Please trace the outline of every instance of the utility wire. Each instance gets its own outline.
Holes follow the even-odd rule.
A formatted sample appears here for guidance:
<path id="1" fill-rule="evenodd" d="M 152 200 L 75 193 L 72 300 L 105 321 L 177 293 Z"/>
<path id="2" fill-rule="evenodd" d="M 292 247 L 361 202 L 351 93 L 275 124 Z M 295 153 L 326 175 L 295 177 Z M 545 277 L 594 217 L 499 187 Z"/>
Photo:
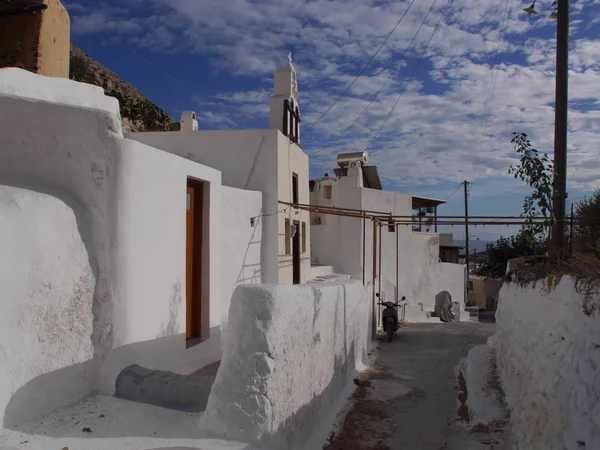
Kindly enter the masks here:
<path id="1" fill-rule="evenodd" d="M 310 156 L 317 154 L 329 148 L 340 140 L 363 116 L 372 105 L 378 96 L 385 87 L 391 78 L 397 71 L 400 67 L 408 51 L 411 47 L 430 14 L 437 0 L 434 0 L 425 17 L 409 44 L 404 51 L 401 57 L 395 65 L 382 85 L 371 100 L 363 110 L 348 127 L 344 129 L 340 135 L 338 135 L 335 139 L 325 146 L 316 151 L 311 153 Z"/>
<path id="2" fill-rule="evenodd" d="M 364 151 L 367 151 L 378 136 L 390 117 L 397 106 L 402 96 L 406 91 L 408 86 L 411 82 L 425 54 L 428 49 L 431 42 L 452 0 L 448 0 L 430 37 L 423 51 L 420 55 L 414 70 L 412 72 L 403 89 L 399 95 L 394 105 L 375 134 L 370 141 L 366 147 Z"/>
<path id="3" fill-rule="evenodd" d="M 457 184 L 450 187 L 446 189 L 444 189 L 433 194 L 429 194 L 431 198 L 435 198 L 436 196 L 446 192 L 452 189 L 456 186 L 458 186 L 462 185 L 463 182 L 458 182 Z"/>
<path id="4" fill-rule="evenodd" d="M 384 40 L 376 51 L 362 68 L 351 83 L 350 83 L 338 98 L 320 115 L 317 120 L 310 125 L 307 129 L 302 132 L 300 137 L 304 137 L 313 127 L 317 125 L 330 110 L 346 95 L 358 79 L 364 72 L 374 59 L 379 53 L 387 42 L 391 36 L 400 24 L 416 0 L 412 0 L 405 12 L 404 12 L 391 31 L 387 35 Z"/>
<path id="5" fill-rule="evenodd" d="M 499 29 L 498 38 L 498 44 L 496 50 L 492 72 L 490 79 L 490 83 L 488 93 L 485 104 L 481 127 L 477 144 L 477 149 L 476 158 L 473 167 L 473 176 L 479 162 L 481 153 L 481 146 L 484 130 L 487 124 L 488 115 L 491 102 L 494 93 L 497 76 L 498 63 L 500 62 L 499 57 L 501 53 L 501 48 L 504 41 L 504 34 L 508 20 L 510 6 L 514 0 L 506 0 L 506 5 L 504 13 L 503 20 Z"/>
<path id="6" fill-rule="evenodd" d="M 456 195 L 455 194 L 463 184 L 463 182 L 459 182 L 455 189 L 448 197 L 444 198 L 444 200 L 449 200 L 452 196 Z"/>
<path id="7" fill-rule="evenodd" d="M 122 42 L 119 44 L 124 47 L 130 52 L 143 61 L 154 68 L 166 77 L 170 79 L 180 86 L 197 96 L 200 97 L 198 93 L 188 86 L 183 83 L 160 67 L 153 63 L 149 60 Z"/>

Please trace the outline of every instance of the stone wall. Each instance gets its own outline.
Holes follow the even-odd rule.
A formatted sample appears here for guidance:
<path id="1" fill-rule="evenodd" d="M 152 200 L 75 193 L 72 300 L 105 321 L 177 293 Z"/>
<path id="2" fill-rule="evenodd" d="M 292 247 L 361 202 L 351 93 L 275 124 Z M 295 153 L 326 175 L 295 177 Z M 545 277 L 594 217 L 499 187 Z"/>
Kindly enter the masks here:
<path id="1" fill-rule="evenodd" d="M 556 287 L 549 286 L 550 279 L 541 280 L 535 285 L 520 286 L 514 283 L 505 283 L 500 292 L 497 314 L 497 332 L 488 343 L 496 349 L 498 370 L 502 379 L 508 405 L 511 411 L 511 426 L 515 450 L 524 449 L 556 450 L 563 449 L 591 450 L 600 448 L 600 315 L 598 309 L 600 297 L 597 292 L 586 294 L 583 284 L 566 275 Z"/>
<path id="2" fill-rule="evenodd" d="M 229 316 L 229 331 L 232 337 L 227 340 L 220 368 L 209 399 L 202 426 L 224 437 L 235 440 L 261 442 L 271 448 L 321 448 L 331 427 L 335 415 L 351 390 L 356 370 L 366 362 L 368 347 L 370 342 L 371 290 L 354 281 L 349 281 L 336 284 L 239 286 L 233 295 Z M 315 440 L 308 444 L 308 437 Z"/>

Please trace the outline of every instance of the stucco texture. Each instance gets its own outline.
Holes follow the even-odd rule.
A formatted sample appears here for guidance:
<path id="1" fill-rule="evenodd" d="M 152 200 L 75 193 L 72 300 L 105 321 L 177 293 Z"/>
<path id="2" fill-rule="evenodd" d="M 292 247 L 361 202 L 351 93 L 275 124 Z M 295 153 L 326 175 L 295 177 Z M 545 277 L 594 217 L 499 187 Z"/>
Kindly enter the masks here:
<path id="1" fill-rule="evenodd" d="M 80 309 L 92 326 L 82 343 L 91 343 L 93 350 L 93 379 L 88 389 L 113 393 L 115 378 L 119 371 L 131 364 L 180 373 L 190 373 L 220 358 L 221 297 L 220 254 L 221 174 L 216 170 L 128 139 L 123 138 L 117 100 L 106 96 L 101 88 L 64 79 L 43 77 L 20 69 L 1 69 L 0 74 L 0 183 L 53 197 L 68 207 L 75 218 L 76 229 L 87 253 L 86 260 L 93 274 L 91 310 Z M 202 275 L 203 309 L 202 313 L 203 341 L 190 349 L 186 348 L 185 334 L 186 228 L 186 185 L 188 177 L 204 182 Z M 28 389 L 46 391 L 44 406 L 52 409 L 71 401 L 70 397 L 58 395 L 64 390 L 78 391 L 79 387 L 69 376 L 53 377 L 52 366 L 46 370 L 39 366 Z M 70 260 L 79 261 L 78 250 L 70 246 L 71 256 L 54 261 L 55 269 L 60 275 L 79 272 L 70 269 Z M 25 418 L 33 419 L 44 412 L 32 395 Z M 0 258 L 12 261 L 21 252 L 11 246 L 10 252 L 2 252 Z M 65 357 L 72 357 L 70 371 L 78 368 L 80 357 L 67 351 Z M 53 315 L 60 315 L 61 305 L 46 315 L 51 324 Z M 64 288 L 75 295 L 77 287 L 64 282 Z M 32 273 L 34 277 L 55 276 L 54 274 Z"/>
<path id="2" fill-rule="evenodd" d="M 70 207 L 54 197 L 22 189 L 0 185 L 0 285 L 3 291 L 0 312 L 0 423 L 11 425 L 33 414 L 43 414 L 49 412 L 57 402 L 72 402 L 87 394 L 92 387 L 92 371 L 87 363 L 92 360 L 94 351 L 92 343 L 92 304 L 95 281 L 86 249 L 79 233 L 75 215 Z M 42 374 L 49 374 L 43 387 L 31 381 Z"/>
<path id="3" fill-rule="evenodd" d="M 538 450 L 590 450 L 600 448 L 600 317 L 598 310 L 600 299 L 596 290 L 586 291 L 585 285 L 566 275 L 555 288 L 550 289 L 551 280 L 541 280 L 535 285 L 520 286 L 515 283 L 505 283 L 500 292 L 498 309 L 496 313 L 497 333 L 491 337 L 488 343 L 496 349 L 498 367 L 511 415 L 511 427 L 514 441 L 510 448 Z"/>
<path id="4" fill-rule="evenodd" d="M 210 395 L 202 424 L 206 429 L 231 439 L 259 441 L 271 448 L 300 448 L 312 434 L 317 434 L 321 421 L 352 382 L 356 369 L 362 366 L 366 359 L 370 337 L 370 290 L 359 283 L 349 281 L 344 283 L 300 286 L 281 285 L 239 286 L 234 293 L 230 309 L 230 329 L 232 336 L 225 347 L 220 369 Z M 329 428 L 329 422 L 325 427 L 325 434 Z M 323 434 L 321 444 L 327 436 Z"/>

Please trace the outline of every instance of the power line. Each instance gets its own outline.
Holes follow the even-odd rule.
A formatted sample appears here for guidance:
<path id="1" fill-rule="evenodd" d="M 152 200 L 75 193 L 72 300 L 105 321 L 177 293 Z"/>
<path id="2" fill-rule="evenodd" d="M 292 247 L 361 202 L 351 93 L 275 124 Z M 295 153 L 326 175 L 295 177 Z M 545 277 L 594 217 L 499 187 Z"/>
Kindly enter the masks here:
<path id="1" fill-rule="evenodd" d="M 455 189 L 448 197 L 444 198 L 444 200 L 449 200 L 458 190 L 463 184 L 463 182 L 459 182 Z"/>
<path id="2" fill-rule="evenodd" d="M 408 51 L 411 47 L 434 7 L 437 0 L 434 0 L 425 17 L 409 44 L 404 51 L 401 57 L 394 66 L 392 71 L 389 73 L 387 78 L 371 100 L 363 110 L 348 127 L 343 130 L 343 132 L 327 145 L 316 151 L 310 154 L 310 156 L 317 154 L 329 148 L 337 142 L 360 120 L 376 99 L 385 87 L 391 78 L 398 70 Z"/>
<path id="3" fill-rule="evenodd" d="M 191 88 L 186 85 L 160 67 L 153 63 L 149 60 L 122 42 L 121 41 L 121 45 L 134 55 L 154 68 L 166 77 L 170 79 L 180 86 L 187 90 L 193 94 L 199 97 L 199 94 Z"/>
<path id="4" fill-rule="evenodd" d="M 459 183 L 450 187 L 446 189 L 444 189 L 433 194 L 430 194 L 431 199 L 432 198 L 434 198 L 438 195 L 446 192 L 452 189 L 456 186 L 458 185 L 459 187 L 462 183 L 463 182 L 459 182 Z"/>
<path id="5" fill-rule="evenodd" d="M 382 129 L 385 125 L 393 112 L 397 106 L 403 94 L 405 93 L 408 86 L 412 80 L 425 54 L 428 49 L 431 42 L 452 0 L 448 0 L 430 37 L 423 51 L 420 56 L 414 69 L 406 83 L 403 89 L 399 95 L 394 105 L 375 134 L 369 142 L 365 149 L 365 151 L 369 149 L 372 144 L 379 135 Z"/>
<path id="6" fill-rule="evenodd" d="M 477 155 L 473 167 L 473 175 L 480 159 L 481 149 L 481 143 L 488 116 L 489 110 L 495 87 L 497 76 L 497 71 L 499 62 L 500 50 L 504 41 L 503 36 L 507 25 L 510 7 L 513 1 L 514 0 L 506 0 L 506 5 L 503 20 L 499 29 L 498 38 L 498 44 L 495 55 L 488 93 L 484 108 L 484 113 L 482 119 L 482 123 L 479 136 L 477 143 Z"/>
<path id="7" fill-rule="evenodd" d="M 376 51 L 371 57 L 368 61 L 359 72 L 354 79 L 346 88 L 338 98 L 321 114 L 317 120 L 310 125 L 307 129 L 302 132 L 300 137 L 305 136 L 313 127 L 317 125 L 326 114 L 341 100 L 352 87 L 358 79 L 364 72 L 374 59 L 379 53 L 383 47 L 400 24 L 416 0 L 412 0 L 408 7 L 391 31 L 387 35 L 382 43 Z"/>

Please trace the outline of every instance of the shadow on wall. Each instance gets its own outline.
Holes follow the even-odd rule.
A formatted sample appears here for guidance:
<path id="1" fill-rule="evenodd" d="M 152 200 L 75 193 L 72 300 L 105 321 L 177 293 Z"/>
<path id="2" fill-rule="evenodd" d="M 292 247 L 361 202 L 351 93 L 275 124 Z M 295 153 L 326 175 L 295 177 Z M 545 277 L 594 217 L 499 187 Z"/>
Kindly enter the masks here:
<path id="1" fill-rule="evenodd" d="M 236 282 L 238 284 L 257 283 L 261 283 L 260 273 L 261 263 L 249 264 L 246 263 L 250 249 L 252 245 L 261 245 L 261 240 L 255 240 L 256 231 L 257 231 L 259 222 L 253 227 L 252 234 L 248 243 Z M 253 274 L 249 277 L 246 276 L 246 269 L 249 269 Z M 257 219 L 260 221 L 260 217 Z"/>
<path id="2" fill-rule="evenodd" d="M 188 374 L 220 358 L 220 327 L 216 326 L 210 329 L 210 339 L 199 344 L 188 350 L 185 347 L 185 334 L 181 334 L 122 346 L 109 353 L 98 375 L 97 364 L 92 360 L 40 375 L 31 380 L 16 391 L 11 398 L 5 410 L 4 428 L 15 429 L 16 425 L 37 419 L 53 410 L 44 408 L 45 405 L 65 405 L 64 398 L 72 398 L 75 402 L 92 393 L 88 379 L 100 376 L 104 382 L 100 390 L 112 394 L 117 376 L 121 370 L 132 364 L 136 364 L 153 369 L 168 370 L 177 373 Z M 149 430 L 145 430 L 141 426 L 139 430 L 133 429 L 114 430 L 110 435 L 94 437 L 114 437 L 145 436 L 158 437 Z M 194 360 L 194 366 L 181 366 L 181 362 Z M 54 429 L 50 428 L 47 434 L 51 436 Z M 192 354 L 199 356 L 195 359 Z"/>
<path id="3" fill-rule="evenodd" d="M 329 383 L 319 395 L 315 395 L 310 402 L 299 409 L 293 416 L 288 418 L 273 434 L 264 436 L 261 441 L 266 448 L 288 449 L 303 448 L 321 448 L 330 432 L 330 423 L 321 415 L 316 414 L 327 410 L 340 401 L 341 388 L 345 387 L 355 373 L 355 342 L 352 340 L 349 352 L 342 356 L 336 357 L 334 363 L 334 374 Z M 308 439 L 306 430 L 312 430 Z M 319 429 L 319 425 L 324 425 L 323 429 Z"/>
<path id="4" fill-rule="evenodd" d="M 179 325 L 178 320 L 180 307 L 183 299 L 180 279 L 172 287 L 172 294 L 169 303 L 169 318 L 166 324 L 162 323 L 157 338 L 172 336 L 179 334 Z"/>
<path id="5" fill-rule="evenodd" d="M 23 182 L 11 176 L 5 176 L 0 172 L 3 184 L 53 197 L 63 202 L 73 213 L 81 241 L 85 247 L 89 264 L 94 278 L 92 299 L 93 333 L 86 339 L 91 339 L 94 353 L 94 359 L 63 367 L 54 371 L 35 376 L 16 390 L 6 405 L 3 421 L 4 427 L 10 427 L 22 422 L 35 419 L 50 412 L 56 407 L 76 401 L 89 394 L 93 389 L 97 366 L 95 360 L 99 351 L 98 344 L 111 338 L 103 319 L 98 319 L 98 308 L 103 307 L 105 312 L 111 305 L 111 297 L 105 277 L 99 277 L 100 272 L 94 239 L 94 231 L 92 225 L 92 211 L 86 208 L 72 195 L 65 190 L 58 187 L 41 186 L 35 182 Z M 64 315 L 66 311 L 50 311 L 48 317 L 52 317 L 51 312 Z M 42 341 L 39 346 L 53 345 Z M 72 296 L 77 297 L 78 293 L 75 289 Z M 98 302 L 104 302 L 104 306 L 98 306 Z M 32 377 L 35 373 L 24 374 Z M 48 284 L 54 280 L 47 280 Z M 102 336 L 98 341 L 95 338 Z"/>
<path id="6" fill-rule="evenodd" d="M 76 401 L 84 397 L 90 393 L 89 379 L 94 376 L 94 361 L 90 360 L 85 362 L 66 367 L 37 376 L 18 389 L 11 397 L 6 407 L 3 424 L 5 428 L 13 428 L 17 425 L 36 419 L 52 411 L 52 405 L 65 405 L 65 399 Z"/>
<path id="7" fill-rule="evenodd" d="M 370 296 L 362 285 L 357 283 L 350 285 L 333 285 L 292 287 L 287 285 L 277 286 L 237 287 L 230 312 L 231 325 L 238 326 L 238 334 L 247 338 L 226 348 L 222 363 L 222 367 L 213 386 L 201 427 L 213 436 L 246 442 L 260 443 L 261 448 L 321 448 L 326 440 L 337 413 L 342 407 L 351 391 L 358 361 L 362 367 L 367 355 L 368 330 L 370 321 L 364 311 L 370 311 Z M 303 323 L 305 331 L 298 340 L 292 333 L 286 333 L 286 325 L 295 321 L 294 328 Z M 299 360 L 303 376 L 290 367 Z M 326 357 L 329 363 L 323 365 L 319 357 Z M 316 372 L 305 369 L 314 366 Z"/>

